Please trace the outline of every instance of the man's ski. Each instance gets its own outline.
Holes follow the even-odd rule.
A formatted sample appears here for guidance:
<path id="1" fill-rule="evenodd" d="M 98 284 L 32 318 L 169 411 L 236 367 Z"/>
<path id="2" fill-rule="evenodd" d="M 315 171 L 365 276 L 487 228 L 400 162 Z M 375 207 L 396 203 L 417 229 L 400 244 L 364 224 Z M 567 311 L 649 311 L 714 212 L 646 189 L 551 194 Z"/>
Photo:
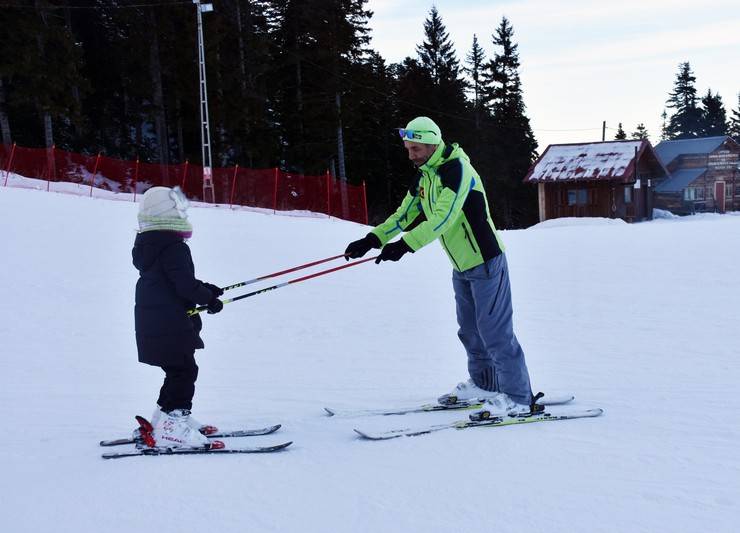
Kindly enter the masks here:
<path id="1" fill-rule="evenodd" d="M 410 413 L 476 409 L 482 407 L 482 402 L 478 400 L 465 400 L 450 404 L 433 403 L 409 407 L 393 409 L 375 409 L 343 410 L 324 407 L 327 416 L 347 417 L 366 416 L 371 416 L 376 415 L 380 416 L 397 415 L 402 415 Z M 572 395 L 553 395 L 551 396 L 545 396 L 537 400 L 537 404 L 546 406 L 561 405 L 572 402 L 576 397 Z"/>
<path id="2" fill-rule="evenodd" d="M 361 437 L 370 440 L 384 440 L 407 436 L 417 436 L 448 429 L 465 429 L 475 427 L 496 427 L 530 423 L 593 417 L 601 416 L 603 409 L 598 408 L 561 414 L 551 414 L 546 412 L 535 414 L 524 414 L 515 416 L 493 417 L 482 420 L 462 420 L 446 424 L 428 426 L 424 428 L 391 430 L 378 432 L 370 432 L 357 429 L 353 430 Z"/>
<path id="3" fill-rule="evenodd" d="M 186 455 L 201 455 L 208 454 L 212 455 L 231 454 L 260 453 L 267 453 L 276 452 L 284 449 L 291 445 L 292 441 L 272 446 L 260 447 L 228 448 L 210 449 L 186 449 L 152 448 L 136 449 L 125 452 L 110 452 L 102 454 L 102 459 L 113 459 L 140 456 Z"/>
<path id="4" fill-rule="evenodd" d="M 245 429 L 232 431 L 220 432 L 207 435 L 207 437 L 212 439 L 221 438 L 242 437 L 268 435 L 277 431 L 282 426 L 279 424 L 271 426 L 255 429 Z M 121 439 L 100 441 L 99 445 L 105 447 L 132 444 L 140 441 L 139 439 L 127 438 Z"/>

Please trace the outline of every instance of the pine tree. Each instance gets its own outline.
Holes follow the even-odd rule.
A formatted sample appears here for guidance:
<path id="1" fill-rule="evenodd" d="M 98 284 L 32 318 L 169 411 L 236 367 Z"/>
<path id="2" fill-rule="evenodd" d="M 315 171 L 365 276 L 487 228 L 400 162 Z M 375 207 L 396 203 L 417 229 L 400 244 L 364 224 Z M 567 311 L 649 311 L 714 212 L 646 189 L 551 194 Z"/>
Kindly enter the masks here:
<path id="1" fill-rule="evenodd" d="M 371 12 L 364 9 L 365 0 L 329 0 L 319 3 L 308 0 L 293 0 L 286 2 L 275 2 L 279 23 L 275 34 L 281 51 L 277 58 L 280 69 L 273 80 L 277 95 L 276 103 L 279 119 L 285 165 L 299 172 L 321 173 L 340 155 L 338 137 L 340 131 L 348 131 L 350 118 L 342 110 L 342 100 L 353 84 L 351 77 L 352 67 L 364 57 L 369 36 L 366 24 Z"/>
<path id="2" fill-rule="evenodd" d="M 668 128 L 668 121 L 667 112 L 665 108 L 661 114 L 662 123 L 661 126 L 661 133 L 660 140 L 665 141 L 670 139 Z"/>
<path id="3" fill-rule="evenodd" d="M 65 11 L 45 0 L 34 0 L 32 8 L 4 7 L 0 12 L 0 26 L 6 29 L 0 42 L 0 76 L 4 92 L 8 126 L 13 115 L 18 113 L 15 130 L 18 142 L 36 145 L 69 147 L 69 143 L 74 133 L 74 125 L 81 123 L 79 97 L 88 87 L 81 73 L 83 60 L 65 16 Z M 35 121 L 28 118 L 37 117 Z"/>
<path id="4" fill-rule="evenodd" d="M 636 140 L 644 139 L 649 141 L 649 135 L 644 123 L 640 122 L 637 126 L 635 130 L 631 135 L 631 139 Z"/>
<path id="5" fill-rule="evenodd" d="M 730 122 L 729 135 L 733 136 L 740 143 L 740 93 L 738 93 L 738 105 L 737 109 L 733 110 Z"/>
<path id="6" fill-rule="evenodd" d="M 513 28 L 507 18 L 503 17 L 492 37 L 495 53 L 486 66 L 484 77 L 484 95 L 487 108 L 491 114 L 490 124 L 483 137 L 491 148 L 491 160 L 484 159 L 484 168 L 490 177 L 488 190 L 489 202 L 495 206 L 493 216 L 498 225 L 505 228 L 522 227 L 536 221 L 536 189 L 521 182 L 535 157 L 537 146 L 525 109 L 519 71 L 518 45 L 513 42 Z"/>
<path id="7" fill-rule="evenodd" d="M 480 129 L 483 109 L 482 77 L 485 60 L 485 54 L 483 48 L 480 46 L 476 35 L 474 33 L 471 49 L 466 58 L 466 66 L 463 71 L 469 76 L 470 80 L 469 85 L 473 99 L 473 109 L 476 129 Z"/>
<path id="8" fill-rule="evenodd" d="M 425 87 L 426 81 L 414 88 L 412 101 L 426 108 L 419 107 L 407 117 L 423 114 L 431 115 L 441 128 L 447 141 L 461 140 L 467 127 L 465 120 L 468 106 L 465 96 L 466 83 L 462 77 L 462 70 L 454 49 L 454 44 L 451 40 L 438 10 L 433 6 L 424 24 L 424 33 L 425 39 L 421 45 L 417 45 L 418 65 L 423 73 L 423 77 L 431 81 L 431 86 Z"/>
<path id="9" fill-rule="evenodd" d="M 670 118 L 667 128 L 667 132 L 670 139 L 679 139 L 692 138 L 701 135 L 701 110 L 698 106 L 695 84 L 696 79 L 691 70 L 689 62 L 679 64 L 679 70 L 674 85 L 674 90 L 670 94 L 666 104 L 677 111 Z"/>
<path id="10" fill-rule="evenodd" d="M 710 88 L 707 93 L 701 100 L 702 104 L 701 133 L 702 136 L 722 136 L 727 135 L 729 126 L 727 120 L 727 116 L 721 96 L 718 93 L 712 94 Z"/>
<path id="11" fill-rule="evenodd" d="M 618 125 L 618 129 L 616 134 L 615 136 L 615 140 L 624 140 L 628 137 L 627 136 L 622 126 L 622 125 L 621 121 Z"/>

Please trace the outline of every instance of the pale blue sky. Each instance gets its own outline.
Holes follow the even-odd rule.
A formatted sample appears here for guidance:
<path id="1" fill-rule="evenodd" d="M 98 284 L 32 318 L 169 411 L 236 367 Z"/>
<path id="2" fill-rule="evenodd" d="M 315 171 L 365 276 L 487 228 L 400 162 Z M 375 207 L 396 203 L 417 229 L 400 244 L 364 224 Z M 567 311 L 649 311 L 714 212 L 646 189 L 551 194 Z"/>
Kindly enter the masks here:
<path id="1" fill-rule="evenodd" d="M 621 0 L 608 2 L 589 0 L 435 0 L 369 0 L 367 7 L 375 12 L 369 24 L 373 38 L 371 45 L 389 62 L 399 61 L 408 56 L 416 57 L 415 46 L 423 41 L 423 24 L 433 3 L 438 8 L 462 61 L 469 50 L 474 32 L 490 58 L 492 52 L 491 35 L 504 15 L 511 21 L 519 48 L 525 102 L 541 151 L 551 143 L 601 140 L 601 123 L 607 120 L 607 138 L 613 138 L 619 121 L 630 134 L 639 122 L 644 122 L 654 145 L 658 143 L 663 108 L 681 62 L 688 60 L 697 79 L 696 86 L 701 96 L 710 88 L 721 95 L 728 111 L 737 108 L 740 89 L 740 0 Z"/>

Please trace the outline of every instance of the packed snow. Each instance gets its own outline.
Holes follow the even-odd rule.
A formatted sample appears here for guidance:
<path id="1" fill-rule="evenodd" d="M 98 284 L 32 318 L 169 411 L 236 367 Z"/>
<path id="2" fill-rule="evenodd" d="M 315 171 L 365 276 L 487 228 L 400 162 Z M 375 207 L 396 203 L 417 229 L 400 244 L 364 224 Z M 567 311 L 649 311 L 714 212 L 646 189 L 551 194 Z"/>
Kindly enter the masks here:
<path id="1" fill-rule="evenodd" d="M 137 204 L 0 186 L 2 305 L 0 309 L 0 400 L 5 436 L 0 457 L 0 510 L 4 531 L 41 533 L 72 529 L 77 532 L 497 532 L 734 532 L 740 515 L 740 427 L 736 419 L 740 365 L 738 216 L 700 216 L 633 224 L 581 224 L 503 232 L 511 273 L 517 334 L 524 348 L 535 390 L 577 395 L 570 409 L 602 407 L 606 413 L 599 418 L 491 429 L 450 430 L 429 435 L 376 442 L 358 440 L 352 429 L 378 430 L 447 422 L 467 416 L 453 412 L 381 417 L 328 418 L 321 408 L 374 408 L 403 406 L 432 400 L 466 378 L 466 358 L 457 338 L 450 264 L 436 242 L 397 263 L 364 264 L 227 305 L 221 314 L 205 316 L 194 416 L 225 429 L 283 423 L 274 435 L 229 441 L 229 445 L 264 445 L 295 441 L 286 451 L 270 455 L 147 457 L 103 461 L 98 440 L 130 435 L 136 414 L 151 415 L 163 372 L 137 362 L 133 325 L 134 271 L 130 251 L 136 228 Z M 369 228 L 335 219 L 283 217 L 244 210 L 192 208 L 190 217 L 196 230 L 190 244 L 200 279 L 225 285 L 342 252 L 349 241 L 363 236 Z"/>

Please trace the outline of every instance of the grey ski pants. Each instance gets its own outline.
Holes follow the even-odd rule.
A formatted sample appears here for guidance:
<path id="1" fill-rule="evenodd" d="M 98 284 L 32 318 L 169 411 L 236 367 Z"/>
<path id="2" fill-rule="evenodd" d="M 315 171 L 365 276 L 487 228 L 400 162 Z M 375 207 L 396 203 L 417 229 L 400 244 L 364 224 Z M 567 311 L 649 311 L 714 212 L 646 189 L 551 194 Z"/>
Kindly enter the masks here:
<path id="1" fill-rule="evenodd" d="M 513 315 L 510 284 L 507 263 L 504 253 L 464 272 L 453 271 L 453 286 L 455 294 L 457 318 L 459 328 L 458 335 L 467 352 L 469 374 L 475 384 L 486 390 L 507 393 L 515 402 L 528 405 L 532 397 L 531 385 L 523 351 L 513 331 Z"/>

